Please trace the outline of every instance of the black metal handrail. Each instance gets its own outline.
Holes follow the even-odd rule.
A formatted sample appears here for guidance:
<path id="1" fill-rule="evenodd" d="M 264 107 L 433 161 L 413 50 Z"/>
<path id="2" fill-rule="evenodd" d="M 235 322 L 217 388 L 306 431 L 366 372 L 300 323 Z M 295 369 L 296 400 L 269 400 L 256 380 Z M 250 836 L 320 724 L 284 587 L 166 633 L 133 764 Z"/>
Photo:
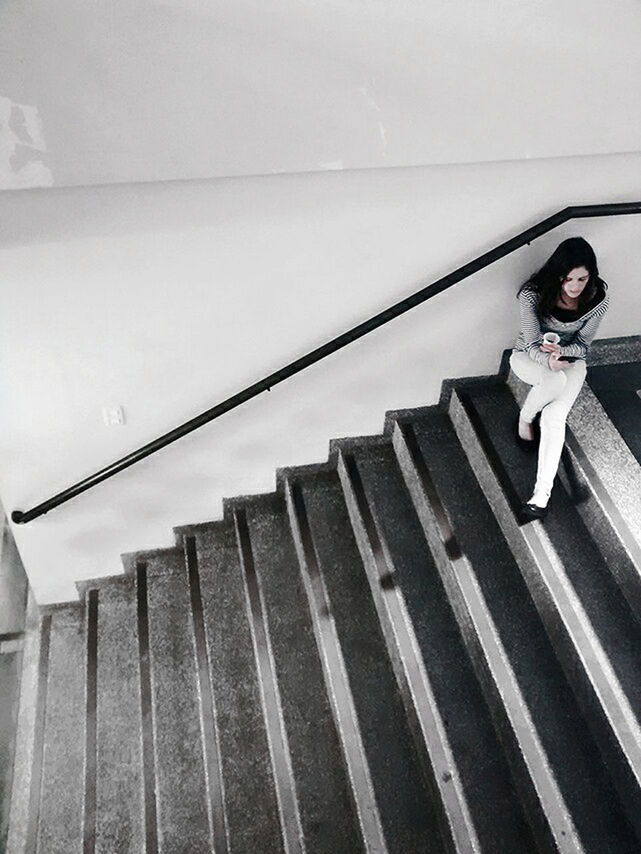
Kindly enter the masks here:
<path id="1" fill-rule="evenodd" d="M 14 510 L 11 515 L 12 522 L 19 524 L 29 522 L 199 428 L 281 382 L 454 285 L 571 219 L 641 213 L 641 202 L 570 206 L 543 220 L 434 282 L 294 361 L 144 446 L 27 511 Z"/>

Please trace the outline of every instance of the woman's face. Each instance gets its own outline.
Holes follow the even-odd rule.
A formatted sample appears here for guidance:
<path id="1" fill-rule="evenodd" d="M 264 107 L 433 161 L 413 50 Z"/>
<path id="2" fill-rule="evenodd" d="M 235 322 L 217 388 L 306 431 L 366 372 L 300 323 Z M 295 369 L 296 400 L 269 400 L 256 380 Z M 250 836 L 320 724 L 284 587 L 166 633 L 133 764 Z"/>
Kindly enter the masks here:
<path id="1" fill-rule="evenodd" d="M 561 282 L 561 286 L 565 296 L 571 299 L 575 299 L 579 297 L 588 283 L 589 277 L 589 273 L 585 265 L 571 269 Z"/>

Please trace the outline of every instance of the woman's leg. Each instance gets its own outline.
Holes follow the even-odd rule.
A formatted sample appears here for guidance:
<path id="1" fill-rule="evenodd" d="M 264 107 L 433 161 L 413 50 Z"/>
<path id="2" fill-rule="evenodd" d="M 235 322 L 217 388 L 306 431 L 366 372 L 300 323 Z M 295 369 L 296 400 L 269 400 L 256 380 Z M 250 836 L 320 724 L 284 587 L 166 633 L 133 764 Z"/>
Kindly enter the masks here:
<path id="1" fill-rule="evenodd" d="M 562 393 L 543 408 L 541 414 L 541 436 L 538 459 L 537 477 L 533 495 L 530 501 L 540 507 L 546 507 L 551 493 L 553 482 L 557 472 L 564 442 L 567 416 L 579 393 L 586 375 L 586 363 L 582 359 L 562 371 L 566 379 Z"/>
<path id="2" fill-rule="evenodd" d="M 510 359 L 510 366 L 518 378 L 532 386 L 521 409 L 521 419 L 527 423 L 531 423 L 539 412 L 549 403 L 562 395 L 566 385 L 565 371 L 552 371 L 547 366 L 536 363 L 524 352 L 514 351 Z"/>

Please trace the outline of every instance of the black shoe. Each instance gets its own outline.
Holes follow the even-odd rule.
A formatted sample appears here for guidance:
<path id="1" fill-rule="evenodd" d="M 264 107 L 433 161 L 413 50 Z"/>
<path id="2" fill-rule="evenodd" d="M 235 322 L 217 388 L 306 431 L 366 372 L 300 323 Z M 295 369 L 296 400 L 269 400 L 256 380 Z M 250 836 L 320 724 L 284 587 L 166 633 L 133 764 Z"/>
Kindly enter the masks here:
<path id="1" fill-rule="evenodd" d="M 535 438 L 531 440 L 527 440 L 522 438 L 519 433 L 519 416 L 517 416 L 514 428 L 514 432 L 517 443 L 521 449 L 531 453 L 537 450 L 538 444 L 535 430 Z"/>
<path id="2" fill-rule="evenodd" d="M 546 517 L 548 512 L 548 507 L 541 507 L 532 503 L 525 503 L 522 507 L 522 513 L 524 517 L 530 520 L 542 519 Z"/>

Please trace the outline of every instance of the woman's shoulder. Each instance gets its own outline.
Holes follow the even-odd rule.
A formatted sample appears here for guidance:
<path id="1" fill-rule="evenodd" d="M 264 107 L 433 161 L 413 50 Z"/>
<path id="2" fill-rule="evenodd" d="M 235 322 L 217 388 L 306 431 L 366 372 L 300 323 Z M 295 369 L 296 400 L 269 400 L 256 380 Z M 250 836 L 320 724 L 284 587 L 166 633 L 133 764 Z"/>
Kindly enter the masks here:
<path id="1" fill-rule="evenodd" d="M 605 311 L 608 307 L 610 302 L 610 297 L 608 285 L 604 280 L 599 279 L 597 283 L 596 291 L 593 298 L 590 303 L 589 307 L 589 311 L 601 310 Z"/>
<path id="2" fill-rule="evenodd" d="M 529 282 L 527 282 L 523 285 L 522 285 L 517 295 L 519 299 L 523 299 L 529 303 L 535 303 L 538 301 L 539 293 L 537 289 Z"/>
<path id="3" fill-rule="evenodd" d="M 607 312 L 610 302 L 610 296 L 608 292 L 608 285 L 604 281 L 599 279 L 595 293 L 587 305 L 586 304 L 577 319 L 584 324 L 595 319 L 599 319 Z"/>

